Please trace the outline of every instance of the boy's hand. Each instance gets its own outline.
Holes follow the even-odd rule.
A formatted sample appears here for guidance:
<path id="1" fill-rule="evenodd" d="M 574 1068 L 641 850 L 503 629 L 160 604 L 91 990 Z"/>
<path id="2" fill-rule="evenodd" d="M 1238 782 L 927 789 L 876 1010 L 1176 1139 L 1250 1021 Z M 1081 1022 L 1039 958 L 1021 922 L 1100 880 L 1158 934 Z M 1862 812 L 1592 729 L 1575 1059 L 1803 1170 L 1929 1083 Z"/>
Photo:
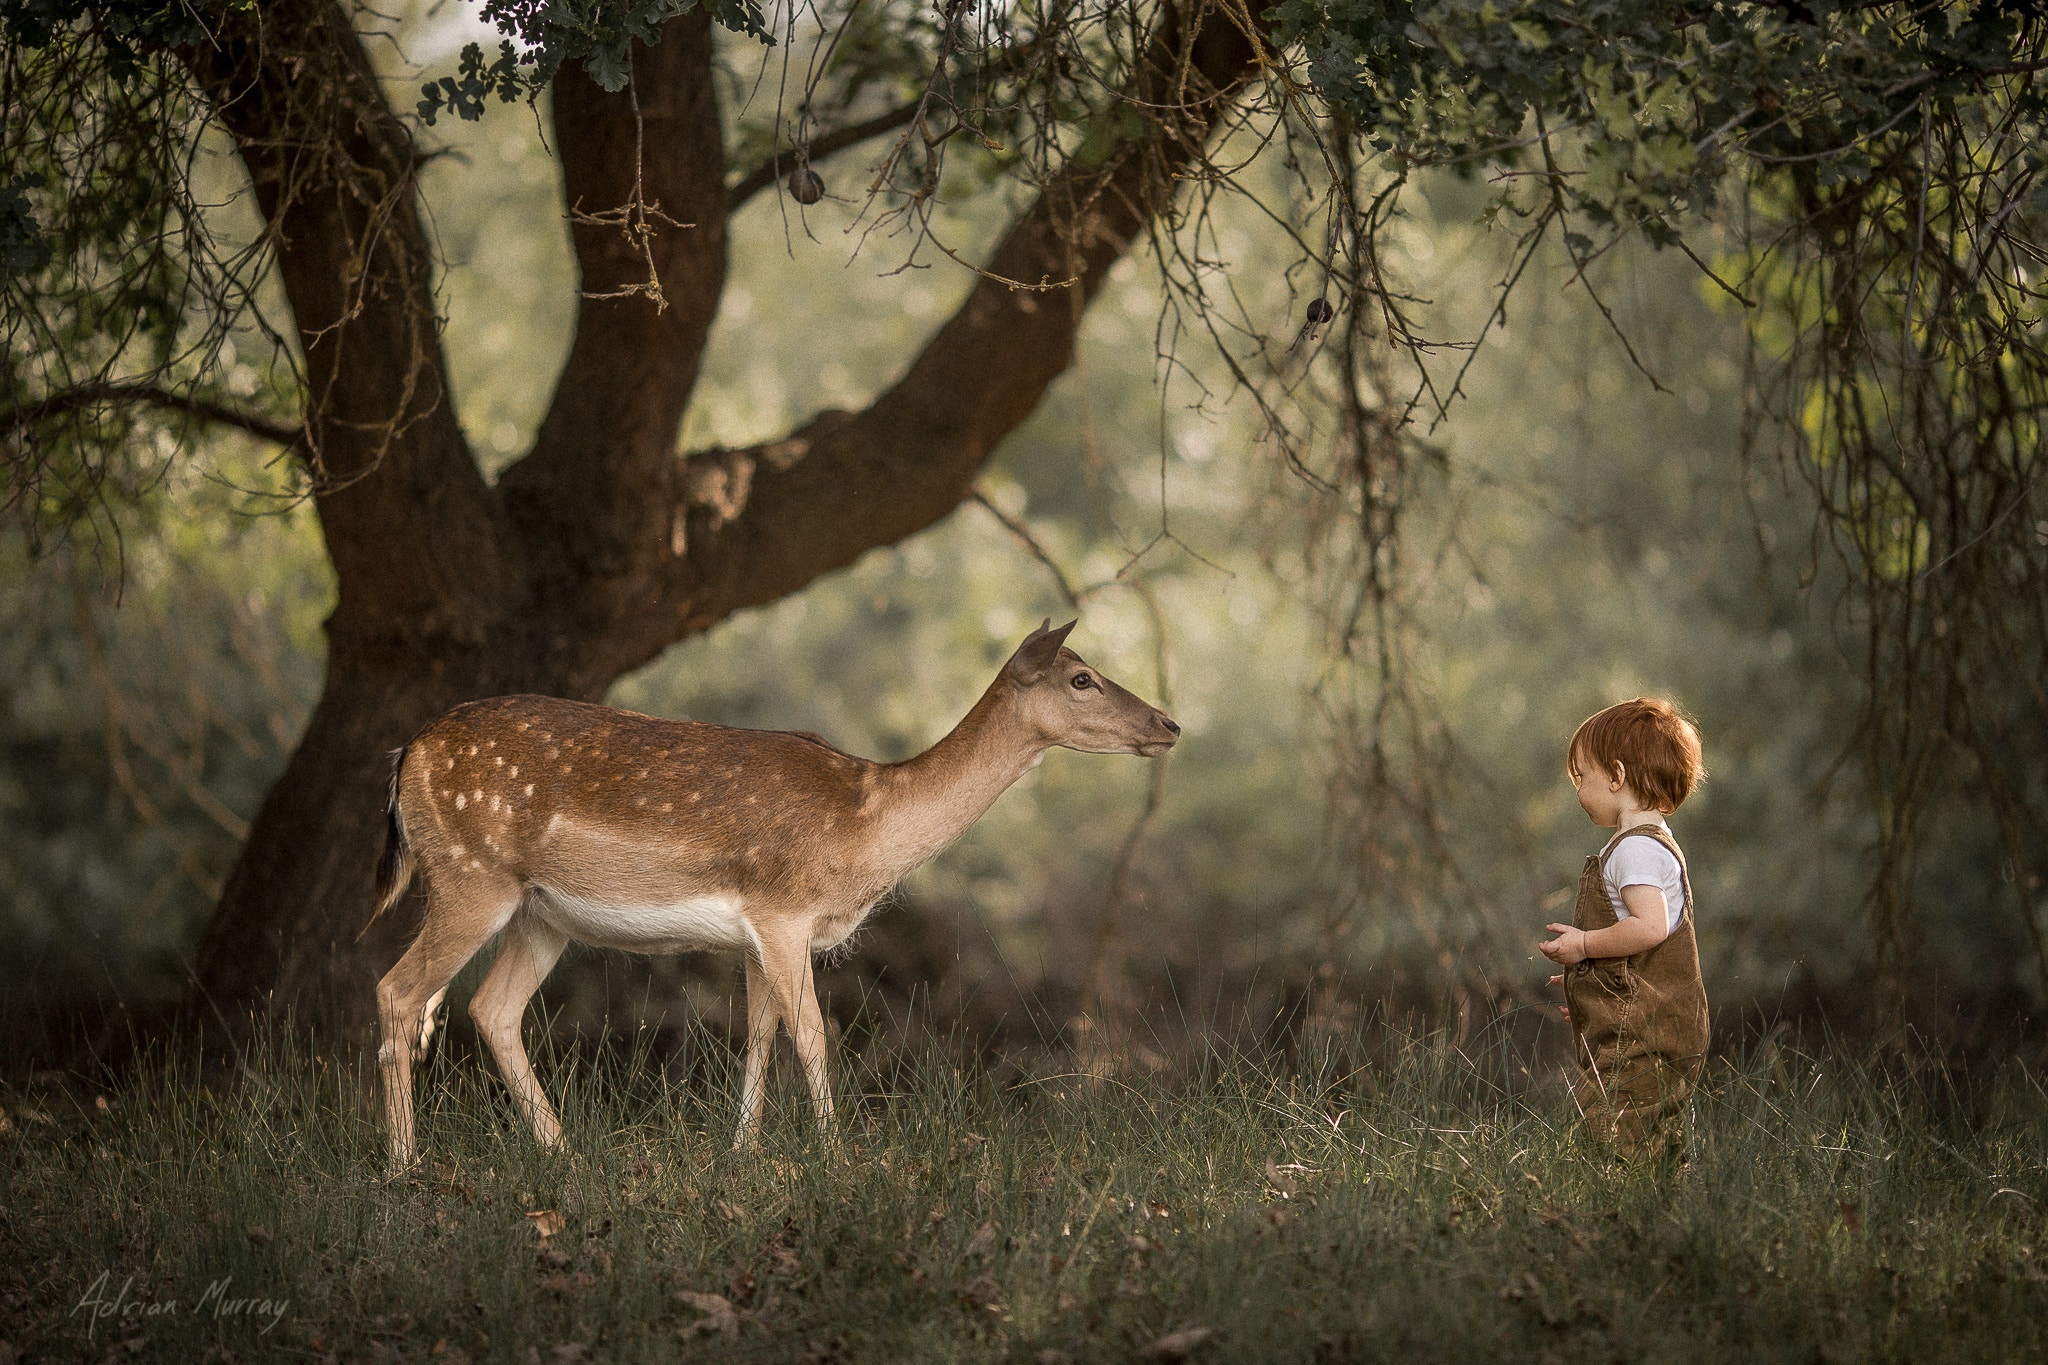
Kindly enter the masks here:
<path id="1" fill-rule="evenodd" d="M 1548 983 L 1553 986 L 1562 987 L 1564 979 L 1563 974 L 1548 977 Z M 1558 1006 L 1561 1015 L 1568 1021 L 1572 1018 L 1569 1005 Z"/>
<path id="2" fill-rule="evenodd" d="M 1552 923 L 1546 926 L 1547 931 L 1559 935 L 1555 939 L 1537 944 L 1539 950 L 1552 961 L 1565 966 L 1573 965 L 1587 958 L 1585 931 L 1568 924 Z"/>

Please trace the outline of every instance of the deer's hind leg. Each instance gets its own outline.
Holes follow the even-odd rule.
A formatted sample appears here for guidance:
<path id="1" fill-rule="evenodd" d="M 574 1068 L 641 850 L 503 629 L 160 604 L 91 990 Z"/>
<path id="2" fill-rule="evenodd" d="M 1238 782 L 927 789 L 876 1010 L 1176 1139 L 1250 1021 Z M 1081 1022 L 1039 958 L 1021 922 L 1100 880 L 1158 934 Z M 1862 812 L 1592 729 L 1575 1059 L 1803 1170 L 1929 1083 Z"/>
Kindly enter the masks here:
<path id="1" fill-rule="evenodd" d="M 528 1003 L 564 951 L 569 938 L 528 908 L 515 915 L 506 929 L 493 966 L 470 1003 L 470 1013 L 497 1062 L 502 1077 L 544 1148 L 558 1146 L 562 1137 L 559 1119 L 534 1075 L 521 1035 L 522 1019 Z"/>
<path id="2" fill-rule="evenodd" d="M 522 890 L 512 878 L 493 872 L 473 871 L 458 877 L 429 875 L 429 907 L 418 937 L 376 987 L 381 1039 L 379 1054 L 389 1128 L 390 1166 L 395 1172 L 410 1167 L 415 1155 L 412 1069 L 428 1031 L 428 1017 L 459 970 L 504 926 L 519 906 Z"/>
<path id="3" fill-rule="evenodd" d="M 734 1145 L 737 1150 L 751 1145 L 759 1126 L 765 1101 L 765 1078 L 780 1020 L 778 1004 L 760 962 L 753 952 L 744 953 L 746 982 L 745 1002 L 748 1024 L 748 1035 L 741 1095 L 740 1114 Z"/>

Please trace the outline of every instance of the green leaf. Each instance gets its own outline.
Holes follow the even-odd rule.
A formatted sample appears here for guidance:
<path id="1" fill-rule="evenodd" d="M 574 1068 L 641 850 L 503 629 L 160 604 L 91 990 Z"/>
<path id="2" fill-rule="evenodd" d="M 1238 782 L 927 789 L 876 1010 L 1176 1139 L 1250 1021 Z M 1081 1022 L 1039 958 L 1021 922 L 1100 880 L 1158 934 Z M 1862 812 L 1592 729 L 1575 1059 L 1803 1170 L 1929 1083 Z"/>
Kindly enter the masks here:
<path id="1" fill-rule="evenodd" d="M 625 42 L 621 41 L 615 45 L 595 47 L 585 59 L 585 69 L 590 78 L 606 91 L 615 92 L 625 89 L 628 79 L 628 69 L 626 61 Z"/>

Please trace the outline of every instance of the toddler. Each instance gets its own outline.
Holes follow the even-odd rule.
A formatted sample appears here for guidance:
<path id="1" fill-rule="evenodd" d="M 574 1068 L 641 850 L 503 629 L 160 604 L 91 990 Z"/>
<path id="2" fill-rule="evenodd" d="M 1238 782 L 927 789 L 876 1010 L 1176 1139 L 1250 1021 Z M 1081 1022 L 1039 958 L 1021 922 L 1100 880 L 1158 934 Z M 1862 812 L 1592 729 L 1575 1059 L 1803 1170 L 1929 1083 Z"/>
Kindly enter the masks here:
<path id="1" fill-rule="evenodd" d="M 1708 1013 L 1694 934 L 1695 911 L 1685 859 L 1664 817 L 1678 809 L 1704 774 L 1695 726 L 1667 700 L 1639 698 L 1608 707 L 1583 722 L 1569 743 L 1567 769 L 1581 805 L 1595 824 L 1617 830 L 1600 852 L 1586 859 L 1571 924 L 1548 924 L 1555 937 L 1538 945 L 1545 956 L 1566 969 L 1550 981 L 1563 986 L 1580 1074 L 1573 1088 L 1588 1132 L 1632 1155 L 1655 1143 L 1675 1152 L 1683 1148 L 1676 1121 L 1693 1088 L 1708 1043 Z"/>

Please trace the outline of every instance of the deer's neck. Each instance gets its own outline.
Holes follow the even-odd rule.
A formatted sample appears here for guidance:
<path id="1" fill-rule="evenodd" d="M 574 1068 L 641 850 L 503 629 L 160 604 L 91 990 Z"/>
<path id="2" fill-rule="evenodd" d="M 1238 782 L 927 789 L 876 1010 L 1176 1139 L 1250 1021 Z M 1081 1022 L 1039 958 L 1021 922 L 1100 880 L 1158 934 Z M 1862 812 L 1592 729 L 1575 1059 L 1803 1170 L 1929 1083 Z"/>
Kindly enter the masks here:
<path id="1" fill-rule="evenodd" d="M 892 878 L 899 878 L 944 850 L 981 817 L 997 798 L 1037 762 L 1048 746 L 1018 720 L 1006 680 L 999 678 L 949 734 L 921 755 L 885 770 L 886 788 L 877 826 L 877 849 Z"/>

